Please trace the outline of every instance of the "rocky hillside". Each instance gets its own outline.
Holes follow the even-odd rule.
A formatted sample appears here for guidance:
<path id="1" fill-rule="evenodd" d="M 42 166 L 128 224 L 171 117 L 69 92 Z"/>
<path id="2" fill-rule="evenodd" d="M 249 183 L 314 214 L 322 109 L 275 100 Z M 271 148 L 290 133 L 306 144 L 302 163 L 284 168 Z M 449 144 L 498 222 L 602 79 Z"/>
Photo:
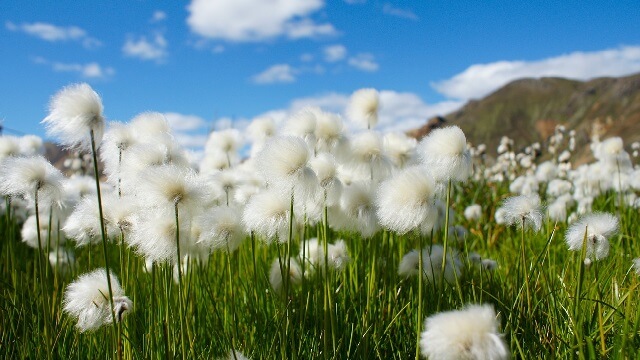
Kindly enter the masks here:
<path id="1" fill-rule="evenodd" d="M 599 78 L 584 82 L 559 78 L 521 79 L 508 84 L 482 99 L 469 101 L 463 108 L 442 118 L 431 119 L 421 128 L 410 132 L 417 137 L 424 136 L 433 126 L 450 123 L 460 126 L 473 144 L 485 143 L 490 152 L 494 154 L 501 136 L 506 135 L 515 140 L 516 147 L 525 146 L 536 141 L 544 142 L 552 132 L 557 124 L 563 124 L 569 129 L 575 129 L 578 133 L 577 137 L 578 145 L 586 143 L 591 136 L 596 133 L 603 139 L 612 136 L 621 136 L 628 147 L 632 141 L 640 141 L 640 73 L 632 76 L 617 78 Z M 587 151 L 583 150 L 582 156 L 588 156 Z"/>

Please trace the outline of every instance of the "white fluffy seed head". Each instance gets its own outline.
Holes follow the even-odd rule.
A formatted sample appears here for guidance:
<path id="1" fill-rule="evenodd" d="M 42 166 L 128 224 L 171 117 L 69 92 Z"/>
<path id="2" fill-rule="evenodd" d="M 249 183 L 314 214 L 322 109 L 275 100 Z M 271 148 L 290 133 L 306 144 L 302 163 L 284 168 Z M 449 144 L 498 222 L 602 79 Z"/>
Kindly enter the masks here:
<path id="1" fill-rule="evenodd" d="M 316 126 L 316 114 L 321 113 L 320 109 L 313 107 L 306 107 L 301 110 L 290 117 L 285 124 L 283 130 L 283 134 L 299 137 L 305 140 L 309 146 L 315 146 L 316 138 L 315 134 Z"/>
<path id="2" fill-rule="evenodd" d="M 49 114 L 42 122 L 46 127 L 48 135 L 59 139 L 62 144 L 70 148 L 76 148 L 87 152 L 91 151 L 91 147 L 90 132 L 93 132 L 96 146 L 100 143 L 104 131 L 105 121 L 103 114 L 103 107 L 102 102 L 98 94 L 87 83 L 79 83 L 64 88 L 52 97 L 49 107 Z"/>
<path id="3" fill-rule="evenodd" d="M 61 245 L 66 242 L 66 238 L 58 226 L 63 220 L 59 214 L 53 213 L 50 220 L 49 212 L 41 211 L 39 217 L 39 231 L 38 229 L 35 214 L 27 217 L 21 228 L 21 234 L 22 242 L 35 249 L 39 249 L 38 238 L 38 230 L 40 233 L 40 245 L 43 249 L 48 246 L 53 247 Z"/>
<path id="4" fill-rule="evenodd" d="M 166 143 L 172 141 L 171 131 L 169 123 L 165 116 L 163 114 L 156 112 L 145 112 L 139 114 L 131 120 L 130 126 L 135 138 L 141 143 Z"/>
<path id="5" fill-rule="evenodd" d="M 422 250 L 423 264 L 423 279 L 431 283 L 439 283 L 443 279 L 449 283 L 455 283 L 456 279 L 461 277 L 462 273 L 462 262 L 459 257 L 459 253 L 454 249 L 448 249 L 444 274 L 442 271 L 442 262 L 444 258 L 444 248 L 440 245 L 433 245 Z M 419 274 L 419 254 L 418 250 L 413 250 L 404 256 L 400 263 L 398 270 L 398 274 L 405 277 L 415 276 Z"/>
<path id="6" fill-rule="evenodd" d="M 424 167 L 415 166 L 402 171 L 380 184 L 376 198 L 377 213 L 382 226 L 398 233 L 403 234 L 419 227 L 423 230 L 428 231 L 433 228 L 436 210 L 433 206 L 436 185 L 434 180 Z M 431 222 L 429 225 L 424 222 Z"/>
<path id="7" fill-rule="evenodd" d="M 39 136 L 33 135 L 26 135 L 19 138 L 20 153 L 24 156 L 31 156 L 44 155 L 45 151 L 43 140 Z M 0 150 L 0 159 L 2 156 Z"/>
<path id="8" fill-rule="evenodd" d="M 540 200 L 539 196 L 536 194 L 531 195 L 521 195 L 508 198 L 503 202 L 502 208 L 504 212 L 505 222 L 508 225 L 516 225 L 521 228 L 522 226 L 531 228 L 535 231 L 539 231 L 542 224 L 542 214 Z"/>
<path id="9" fill-rule="evenodd" d="M 374 235 L 380 228 L 379 222 L 376 214 L 375 201 L 375 196 L 376 188 L 370 183 L 357 182 L 343 188 L 342 195 L 340 201 L 340 212 L 333 215 L 329 215 L 329 222 L 333 227 L 333 223 L 344 225 L 343 228 L 359 232 L 363 237 L 368 238 Z"/>
<path id="10" fill-rule="evenodd" d="M 291 188 L 302 175 L 310 157 L 310 152 L 306 143 L 300 137 L 286 136 L 275 137 L 268 141 L 263 150 L 257 155 L 256 162 L 260 172 L 268 183 L 280 187 Z"/>
<path id="11" fill-rule="evenodd" d="M 404 168 L 405 166 L 413 161 L 416 155 L 415 151 L 417 146 L 417 142 L 415 138 L 410 137 L 403 133 L 394 132 L 385 134 L 383 140 L 384 150 L 395 166 L 399 168 Z"/>
<path id="12" fill-rule="evenodd" d="M 422 355 L 427 359 L 450 360 L 476 360 L 481 359 L 504 360 L 509 359 L 509 351 L 503 337 L 499 332 L 495 313 L 491 305 L 469 305 L 463 310 L 443 312 L 432 315 L 425 320 L 424 330 L 421 334 L 420 345 Z"/>
<path id="13" fill-rule="evenodd" d="M 251 140 L 255 143 L 262 143 L 271 137 L 275 135 L 276 131 L 276 127 L 275 122 L 272 117 L 258 117 L 251 122 L 247 128 L 248 135 Z"/>
<path id="14" fill-rule="evenodd" d="M 373 128 L 378 122 L 378 115 L 380 104 L 378 91 L 372 88 L 365 88 L 356 91 L 352 94 L 346 111 L 350 119 L 369 129 Z"/>
<path id="15" fill-rule="evenodd" d="M 277 237 L 280 242 L 286 242 L 288 235 L 288 228 L 290 213 L 290 198 L 278 191 L 268 190 L 252 196 L 244 210 L 242 218 L 244 223 L 248 230 L 253 232 L 262 237 L 264 241 L 270 242 Z"/>
<path id="16" fill-rule="evenodd" d="M 11 157 L 3 159 L 0 163 L 0 194 L 7 196 L 16 196 L 24 198 L 31 204 L 35 202 L 36 190 L 38 193 L 38 199 L 39 205 L 45 208 L 52 204 L 61 204 L 63 195 L 62 174 L 59 170 L 54 167 L 42 156 L 36 156 L 32 157 Z"/>
<path id="17" fill-rule="evenodd" d="M 5 158 L 15 156 L 21 155 L 21 152 L 19 140 L 17 137 L 6 135 L 2 135 L 4 136 L 0 136 L 0 161 Z"/>
<path id="18" fill-rule="evenodd" d="M 287 260 L 289 265 L 289 272 L 288 277 L 291 285 L 295 286 L 301 283 L 303 275 L 301 267 L 298 262 L 295 258 L 290 258 L 289 260 L 283 259 L 285 260 L 281 263 L 277 257 L 272 264 L 270 271 L 269 280 L 272 287 L 276 292 L 281 292 L 284 282 L 283 272 L 286 271 L 287 265 Z"/>
<path id="19" fill-rule="evenodd" d="M 466 137 L 460 128 L 456 126 L 436 129 L 430 132 L 428 136 L 421 141 L 418 146 L 419 155 L 423 164 L 430 170 L 437 181 L 465 181 L 470 176 L 472 168 L 470 152 L 467 146 Z"/>
<path id="20" fill-rule="evenodd" d="M 151 168 L 144 171 L 141 177 L 141 182 L 138 188 L 139 193 L 147 206 L 163 208 L 167 208 L 173 211 L 174 205 L 178 205 L 180 211 L 195 212 L 199 207 L 201 199 L 204 197 L 204 185 L 201 180 L 192 170 L 173 165 L 165 165 L 157 167 Z"/>
<path id="21" fill-rule="evenodd" d="M 615 234 L 618 230 L 618 218 L 608 213 L 592 213 L 582 217 L 570 225 L 566 232 L 565 239 L 568 246 L 569 250 L 577 251 L 582 250 L 583 244 L 586 244 L 586 258 L 599 260 L 608 256 L 609 246 L 608 238 Z"/>
<path id="22" fill-rule="evenodd" d="M 125 241 L 147 260 L 154 262 L 177 261 L 176 234 L 176 225 L 175 214 L 173 210 L 152 210 L 146 209 L 138 212 L 131 226 L 131 231 L 129 236 L 125 237 Z M 190 217 L 189 217 L 180 212 L 179 216 L 180 234 L 180 244 L 181 254 L 186 254 L 186 251 L 192 242 L 190 238 Z"/>
<path id="23" fill-rule="evenodd" d="M 464 213 L 465 218 L 469 221 L 475 221 L 479 220 L 482 216 L 482 209 L 480 205 L 476 204 L 472 204 L 465 208 Z"/>
<path id="24" fill-rule="evenodd" d="M 215 131 L 210 133 L 205 147 L 205 154 L 218 151 L 228 155 L 233 154 L 237 151 L 242 142 L 241 133 L 236 129 L 225 129 L 227 130 Z"/>
<path id="25" fill-rule="evenodd" d="M 121 169 L 122 159 L 127 157 L 128 151 L 137 141 L 130 126 L 117 122 L 110 122 L 102 143 L 100 147 L 100 158 L 105 166 L 104 170 L 108 177 L 111 183 L 116 184 L 121 175 Z"/>
<path id="26" fill-rule="evenodd" d="M 199 217 L 198 221 L 202 230 L 197 242 L 206 246 L 211 249 L 219 249 L 231 252 L 235 251 L 241 244 L 246 237 L 246 232 L 241 220 L 242 218 L 242 209 L 234 206 L 217 207 L 203 214 Z"/>
<path id="27" fill-rule="evenodd" d="M 316 113 L 316 121 L 315 134 L 317 143 L 314 149 L 318 152 L 333 152 L 344 137 L 343 130 L 343 124 L 342 120 L 338 114 L 336 114 L 325 112 Z"/>
<path id="28" fill-rule="evenodd" d="M 64 311 L 77 320 L 76 326 L 81 332 L 95 330 L 102 326 L 113 322 L 109 293 L 107 273 L 104 269 L 98 269 L 90 273 L 82 275 L 72 283 L 68 285 L 64 293 L 63 306 Z M 130 299 L 126 297 L 117 278 L 111 273 L 109 277 L 113 296 L 114 310 L 116 321 L 121 321 L 122 317 L 133 309 L 133 305 Z"/>

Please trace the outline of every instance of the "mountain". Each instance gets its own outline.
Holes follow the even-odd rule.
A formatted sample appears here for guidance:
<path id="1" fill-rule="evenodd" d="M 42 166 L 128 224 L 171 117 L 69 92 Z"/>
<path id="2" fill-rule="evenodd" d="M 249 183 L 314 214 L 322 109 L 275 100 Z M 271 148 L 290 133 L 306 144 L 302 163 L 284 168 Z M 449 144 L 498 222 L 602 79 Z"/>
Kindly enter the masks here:
<path id="1" fill-rule="evenodd" d="M 459 110 L 440 118 L 431 119 L 424 126 L 409 133 L 418 138 L 425 135 L 434 125 L 449 124 L 458 125 L 474 145 L 485 143 L 490 154 L 494 154 L 502 135 L 514 139 L 516 148 L 523 147 L 537 141 L 543 143 L 553 132 L 556 125 L 563 124 L 568 129 L 577 130 L 576 141 L 582 157 L 588 156 L 588 150 L 582 149 L 594 133 L 599 133 L 601 140 L 615 135 L 623 138 L 627 147 L 634 141 L 640 141 L 640 74 L 630 76 L 617 78 L 599 78 L 587 81 L 579 81 L 553 77 L 534 79 L 526 78 L 511 82 L 482 99 L 470 101 Z"/>

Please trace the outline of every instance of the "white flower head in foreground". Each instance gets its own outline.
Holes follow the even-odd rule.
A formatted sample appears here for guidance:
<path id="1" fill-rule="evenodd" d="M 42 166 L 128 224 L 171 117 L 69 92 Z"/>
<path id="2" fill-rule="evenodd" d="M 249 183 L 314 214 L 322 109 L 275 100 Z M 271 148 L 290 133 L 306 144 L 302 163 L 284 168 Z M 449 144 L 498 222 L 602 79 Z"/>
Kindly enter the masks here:
<path id="1" fill-rule="evenodd" d="M 267 190 L 252 196 L 249 202 L 245 207 L 242 218 L 243 222 L 249 231 L 254 231 L 257 235 L 262 236 L 265 241 L 269 242 L 277 237 L 279 242 L 286 242 L 288 235 L 288 229 L 290 213 L 290 198 L 280 192 L 272 190 Z"/>
<path id="2" fill-rule="evenodd" d="M 124 240 L 146 259 L 155 262 L 171 261 L 175 262 L 177 258 L 176 237 L 176 229 L 175 214 L 173 210 L 154 210 L 139 211 L 131 227 L 131 231 L 128 237 Z M 185 254 L 190 241 L 189 236 L 190 225 L 188 221 L 189 217 L 181 212 L 179 215 L 180 234 L 180 246 L 181 254 Z"/>
<path id="3" fill-rule="evenodd" d="M 304 175 L 305 170 L 310 157 L 310 151 L 305 141 L 298 137 L 290 136 L 279 136 L 271 139 L 266 143 L 264 148 L 257 156 L 256 163 L 260 172 L 269 184 L 290 190 Z"/>
<path id="4" fill-rule="evenodd" d="M 0 162 L 0 194 L 5 195 L 22 197 L 33 205 L 37 191 L 39 205 L 46 207 L 54 203 L 61 204 L 63 194 L 62 173 L 54 167 L 42 156 L 37 156 L 33 157 L 14 157 L 6 158 Z"/>
<path id="5" fill-rule="evenodd" d="M 491 305 L 470 305 L 462 310 L 443 312 L 432 315 L 425 320 L 424 329 L 421 335 L 420 346 L 422 355 L 431 360 L 476 360 L 482 359 L 503 360 L 509 359 L 509 351 L 499 331 L 494 310 Z"/>
<path id="6" fill-rule="evenodd" d="M 91 330 L 95 330 L 105 324 L 113 323 L 112 311 L 109 296 L 107 273 L 104 269 L 98 269 L 90 273 L 82 275 L 72 283 L 68 285 L 65 291 L 63 303 L 65 312 L 77 319 L 77 326 L 81 332 Z M 119 322 L 125 314 L 132 310 L 133 305 L 130 299 L 126 296 L 117 279 L 113 274 L 110 274 L 110 279 L 113 296 L 114 313 L 116 321 Z"/>
<path id="7" fill-rule="evenodd" d="M 364 88 L 356 91 L 352 94 L 346 111 L 350 119 L 370 129 L 374 127 L 378 122 L 378 114 L 380 106 L 378 91 L 372 88 Z"/>
<path id="8" fill-rule="evenodd" d="M 173 209 L 174 206 L 179 206 L 180 211 L 197 211 L 200 203 L 204 195 L 204 185 L 192 170 L 174 165 L 165 165 L 147 169 L 142 175 L 141 182 L 139 188 L 140 194 L 144 200 L 144 204 L 153 207 L 168 208 Z"/>
<path id="9" fill-rule="evenodd" d="M 130 126 L 117 122 L 111 122 L 108 129 L 105 134 L 103 141 L 100 147 L 100 158 L 105 166 L 105 171 L 111 183 L 116 184 L 119 182 L 121 174 L 122 158 L 126 157 L 126 153 L 137 141 Z"/>
<path id="10" fill-rule="evenodd" d="M 424 232 L 430 232 L 437 219 L 437 211 L 433 205 L 436 184 L 434 180 L 424 167 L 416 166 L 404 170 L 380 184 L 376 200 L 377 212 L 381 225 L 400 234 L 404 234 L 419 227 Z"/>
<path id="11" fill-rule="evenodd" d="M 613 215 L 606 213 L 593 213 L 584 216 L 575 222 L 571 224 L 566 233 L 565 240 L 570 250 L 577 251 L 581 250 L 584 242 L 585 235 L 586 233 L 586 255 L 587 259 L 592 259 L 599 260 L 604 258 L 608 255 L 609 249 L 609 245 L 608 238 L 617 232 L 618 228 L 618 219 Z"/>
<path id="12" fill-rule="evenodd" d="M 455 126 L 436 129 L 430 132 L 428 136 L 421 140 L 418 146 L 418 151 L 422 162 L 432 173 L 436 181 L 466 181 L 470 175 L 472 169 L 471 156 L 467 144 L 465 135 L 459 127 Z"/>
<path id="13" fill-rule="evenodd" d="M 232 252 L 237 249 L 246 237 L 245 229 L 242 223 L 242 210 L 234 206 L 217 207 L 203 214 L 198 218 L 202 231 L 199 237 L 198 242 L 212 249 L 219 249 Z"/>
<path id="14" fill-rule="evenodd" d="M 62 144 L 70 148 L 77 148 L 87 152 L 91 151 L 91 142 L 90 133 L 93 132 L 96 145 L 100 143 L 104 130 L 105 124 L 105 120 L 103 116 L 103 107 L 102 102 L 98 94 L 87 83 L 81 83 L 68 86 L 64 88 L 52 97 L 49 108 L 49 115 L 41 122 L 46 126 L 48 135 L 58 138 Z"/>
<path id="15" fill-rule="evenodd" d="M 526 195 L 514 196 L 506 199 L 503 203 L 502 208 L 504 212 L 505 222 L 508 225 L 517 225 L 520 227 L 529 227 L 536 231 L 540 230 L 542 223 L 542 215 L 540 200 L 539 196 L 536 193 L 531 195 Z"/>

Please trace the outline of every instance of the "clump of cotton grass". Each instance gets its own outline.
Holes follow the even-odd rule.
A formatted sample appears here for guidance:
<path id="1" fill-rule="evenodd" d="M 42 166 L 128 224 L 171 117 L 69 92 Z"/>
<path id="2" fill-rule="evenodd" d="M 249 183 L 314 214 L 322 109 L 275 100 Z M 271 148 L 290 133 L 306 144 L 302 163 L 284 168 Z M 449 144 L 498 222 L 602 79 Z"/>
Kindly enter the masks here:
<path id="1" fill-rule="evenodd" d="M 401 169 L 415 161 L 417 142 L 415 138 L 410 137 L 403 133 L 394 132 L 384 134 L 383 141 L 384 151 L 392 162 L 394 166 Z"/>
<path id="2" fill-rule="evenodd" d="M 20 143 L 18 138 L 13 136 L 4 135 L 0 137 L 0 161 L 3 159 L 8 157 L 19 156 L 21 155 Z"/>
<path id="3" fill-rule="evenodd" d="M 59 228 L 58 224 L 64 220 L 57 210 L 52 213 L 41 211 L 37 219 L 35 214 L 28 216 L 22 225 L 21 232 L 21 238 L 24 243 L 33 248 L 38 249 L 41 247 L 46 248 L 47 243 L 51 246 L 64 244 L 66 242 L 66 238 Z"/>
<path id="4" fill-rule="evenodd" d="M 438 313 L 426 318 L 424 325 L 424 331 L 421 336 L 420 347 L 424 357 L 432 360 L 461 359 L 481 359 L 504 360 L 509 359 L 509 350 L 499 330 L 495 312 L 491 305 L 470 305 L 463 309 Z"/>
<path id="5" fill-rule="evenodd" d="M 276 134 L 276 125 L 274 120 L 270 117 L 258 117 L 251 122 L 247 128 L 247 134 L 251 142 L 251 149 L 250 153 L 251 157 L 256 156 L 262 149 L 267 140 Z"/>
<path id="6" fill-rule="evenodd" d="M 14 197 L 16 196 L 21 197 L 33 204 L 37 201 L 41 205 L 49 206 L 53 204 L 61 204 L 63 193 L 63 188 L 62 184 L 63 176 L 61 172 L 54 167 L 42 156 L 36 156 L 34 157 L 14 157 L 6 158 L 0 162 L 0 194 Z"/>
<path id="7" fill-rule="evenodd" d="M 118 122 L 110 122 L 108 129 L 105 133 L 103 141 L 100 147 L 100 158 L 104 165 L 104 171 L 109 182 L 117 187 L 120 194 L 123 157 L 127 156 L 130 149 L 133 145 L 137 143 L 137 139 L 131 127 Z"/>
<path id="8" fill-rule="evenodd" d="M 73 253 L 63 247 L 57 247 L 49 252 L 48 258 L 52 268 L 60 272 L 65 273 L 75 264 L 75 257 Z"/>
<path id="9" fill-rule="evenodd" d="M 415 166 L 402 171 L 381 183 L 377 193 L 376 200 L 377 215 L 382 226 L 399 234 L 404 234 L 414 229 L 419 229 L 424 234 L 431 231 L 437 219 L 437 212 L 433 205 L 436 185 L 434 180 L 424 167 Z"/>
<path id="10" fill-rule="evenodd" d="M 171 129 L 168 121 L 162 113 L 154 112 L 143 112 L 134 117 L 131 121 L 129 125 L 136 139 L 141 143 L 153 143 L 166 144 L 172 141 Z"/>
<path id="11" fill-rule="evenodd" d="M 26 135 L 19 138 L 18 141 L 19 141 L 20 153 L 23 156 L 31 156 L 44 155 L 45 151 L 43 140 L 39 136 L 33 135 Z M 0 158 L 2 157 L 0 154 Z"/>
<path id="12" fill-rule="evenodd" d="M 356 182 L 344 187 L 340 201 L 339 211 L 334 211 L 337 209 L 330 209 L 329 218 L 329 223 L 333 227 L 359 232 L 365 238 L 369 238 L 375 234 L 380 228 L 379 221 L 376 213 L 375 200 L 376 187 L 368 182 Z"/>
<path id="13" fill-rule="evenodd" d="M 480 205 L 476 204 L 472 204 L 472 205 L 467 206 L 464 211 L 464 217 L 469 221 L 478 221 L 482 216 L 482 209 Z"/>
<path id="14" fill-rule="evenodd" d="M 591 260 L 600 260 L 606 257 L 609 252 L 609 243 L 608 238 L 615 234 L 618 230 L 618 219 L 610 213 L 593 213 L 585 215 L 569 226 L 565 236 L 565 240 L 570 250 L 575 251 L 583 250 L 583 245 L 587 247 L 584 250 L 586 257 L 585 261 L 589 264 Z"/>
<path id="15" fill-rule="evenodd" d="M 381 135 L 373 131 L 364 131 L 353 136 L 349 142 L 349 151 L 344 151 L 343 162 L 355 172 L 360 180 L 379 181 L 387 177 L 391 170 L 391 163 L 384 151 Z"/>
<path id="16" fill-rule="evenodd" d="M 292 257 L 287 260 L 286 259 L 282 262 L 277 257 L 273 262 L 270 269 L 269 278 L 270 283 L 275 292 L 279 292 L 283 290 L 283 286 L 287 281 L 289 287 L 299 285 L 301 282 L 304 275 L 301 266 L 295 258 Z M 282 275 L 287 273 L 287 268 L 289 269 L 287 279 Z"/>
<path id="17" fill-rule="evenodd" d="M 226 129 L 223 130 L 211 132 L 205 145 L 205 157 L 218 153 L 220 154 L 224 154 L 227 160 L 228 167 L 232 167 L 238 161 L 237 156 L 237 152 L 242 143 L 242 138 L 240 132 L 236 129 Z"/>
<path id="18" fill-rule="evenodd" d="M 632 262 L 632 268 L 637 275 L 640 275 L 640 258 L 634 258 Z"/>
<path id="19" fill-rule="evenodd" d="M 104 131 L 105 121 L 103 114 L 103 107 L 102 102 L 98 94 L 87 83 L 79 83 L 64 88 L 52 97 L 49 107 L 49 114 L 42 122 L 46 127 L 48 135 L 59 139 L 62 144 L 70 148 L 75 148 L 87 152 L 92 151 L 92 142 L 100 143 Z"/>
<path id="20" fill-rule="evenodd" d="M 444 256 L 444 249 L 441 245 L 437 244 L 422 250 L 422 255 L 423 263 L 422 270 L 423 272 L 422 279 L 432 283 L 440 283 L 442 279 L 451 284 L 456 283 L 456 279 L 460 278 L 462 274 L 462 262 L 458 252 L 453 249 L 449 249 L 446 256 L 447 258 L 444 273 L 442 268 Z M 398 273 L 400 276 L 407 277 L 415 276 L 420 274 L 420 254 L 418 250 L 413 250 L 403 256 L 398 268 Z"/>
<path id="21" fill-rule="evenodd" d="M 67 286 L 64 293 L 63 306 L 64 311 L 77 320 L 76 327 L 82 332 L 95 330 L 104 325 L 112 323 L 115 315 L 115 322 L 120 322 L 125 314 L 133 310 L 133 302 L 127 297 L 118 280 L 113 274 L 109 274 L 110 282 L 107 278 L 107 272 L 103 269 L 98 269 L 90 273 L 83 275 Z M 109 281 L 111 285 L 112 301 L 108 298 L 109 294 Z M 113 304 L 113 309 L 109 304 Z"/>
<path id="22" fill-rule="evenodd" d="M 372 88 L 366 88 L 355 91 L 351 96 L 346 111 L 348 118 L 369 129 L 373 128 L 378 122 L 378 116 L 380 105 L 380 103 L 378 91 Z"/>
<path id="23" fill-rule="evenodd" d="M 345 139 L 343 123 L 341 117 L 337 114 L 326 112 L 318 112 L 316 115 L 316 124 L 315 131 L 316 141 L 315 149 L 316 153 L 327 152 L 335 153 L 339 145 Z"/>
<path id="24" fill-rule="evenodd" d="M 164 208 L 191 214 L 196 213 L 200 210 L 200 202 L 204 195 L 204 185 L 193 170 L 174 165 L 165 165 L 145 170 L 141 177 L 141 182 L 138 188 L 139 194 L 144 200 L 144 204 L 150 207 Z"/>
<path id="25" fill-rule="evenodd" d="M 508 198 L 503 202 L 502 207 L 505 218 L 505 224 L 510 225 L 516 225 L 521 228 L 530 228 L 536 231 L 540 230 L 542 223 L 542 214 L 540 200 L 539 196 L 536 193 L 531 195 L 521 195 Z"/>
<path id="26" fill-rule="evenodd" d="M 246 232 L 241 220 L 242 218 L 242 211 L 239 207 L 233 206 L 225 206 L 211 209 L 200 216 L 197 221 L 199 222 L 202 230 L 198 238 L 197 242 L 206 246 L 211 249 L 220 249 L 224 251 L 233 252 L 238 248 L 246 237 Z"/>
<path id="27" fill-rule="evenodd" d="M 455 126 L 452 126 L 433 130 L 428 136 L 421 140 L 418 146 L 418 152 L 422 162 L 429 170 L 437 181 L 466 181 L 471 174 L 472 166 L 470 153 L 467 144 L 465 135 L 459 127 Z"/>
<path id="28" fill-rule="evenodd" d="M 242 215 L 242 219 L 248 231 L 252 231 L 263 238 L 266 242 L 270 242 L 277 238 L 278 242 L 286 242 L 288 238 L 288 229 L 290 214 L 290 199 L 279 191 L 267 190 L 254 195 L 246 206 Z"/>
<path id="29" fill-rule="evenodd" d="M 289 193 L 301 180 L 306 178 L 305 172 L 311 171 L 307 166 L 310 156 L 310 152 L 306 143 L 300 137 L 286 136 L 280 136 L 271 139 L 260 153 L 256 156 L 256 163 L 259 171 L 270 185 L 278 187 Z M 305 187 L 305 183 L 299 186 Z"/>
<path id="30" fill-rule="evenodd" d="M 301 245 L 300 258 L 302 260 L 313 269 L 324 269 L 325 263 L 325 253 L 322 242 L 321 244 L 316 237 L 307 240 Z M 326 254 L 327 266 L 331 269 L 342 271 L 350 261 L 349 253 L 345 241 L 340 239 L 331 244 L 327 244 L 327 250 Z"/>
<path id="31" fill-rule="evenodd" d="M 311 148 L 315 147 L 316 139 L 315 131 L 316 129 L 316 116 L 321 110 L 315 107 L 305 107 L 298 112 L 292 115 L 286 122 L 283 129 L 283 134 L 302 138 L 308 145 Z"/>
<path id="32" fill-rule="evenodd" d="M 329 153 L 321 153 L 310 160 L 309 165 L 316 175 L 320 186 L 325 192 L 325 197 L 324 202 L 326 206 L 336 205 L 339 201 L 342 188 L 342 184 L 337 175 L 337 166 L 335 158 Z"/>
<path id="33" fill-rule="evenodd" d="M 177 229 L 175 215 L 173 209 L 149 209 L 139 211 L 136 216 L 132 221 L 130 234 L 125 240 L 135 251 L 146 259 L 155 262 L 166 262 L 164 261 L 176 262 L 179 257 L 176 243 Z M 191 240 L 188 236 L 190 227 L 188 219 L 184 214 L 179 214 L 180 237 L 179 241 L 181 250 L 184 254 Z"/>

